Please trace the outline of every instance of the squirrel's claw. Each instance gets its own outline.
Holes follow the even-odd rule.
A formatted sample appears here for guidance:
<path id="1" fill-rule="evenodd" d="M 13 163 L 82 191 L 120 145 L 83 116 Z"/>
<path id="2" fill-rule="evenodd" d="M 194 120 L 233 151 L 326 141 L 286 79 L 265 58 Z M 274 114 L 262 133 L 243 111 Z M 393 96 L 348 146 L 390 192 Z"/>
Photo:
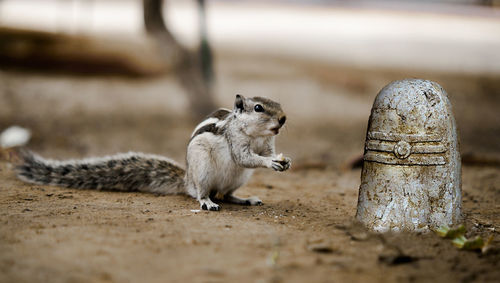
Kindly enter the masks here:
<path id="1" fill-rule="evenodd" d="M 274 169 L 276 171 L 285 171 L 289 169 L 291 165 L 291 161 L 290 158 L 285 158 L 281 160 L 272 160 L 272 169 Z"/>
<path id="2" fill-rule="evenodd" d="M 208 198 L 207 198 L 200 200 L 200 206 L 202 210 L 217 211 L 221 210 L 220 209 L 219 205 L 213 202 Z"/>

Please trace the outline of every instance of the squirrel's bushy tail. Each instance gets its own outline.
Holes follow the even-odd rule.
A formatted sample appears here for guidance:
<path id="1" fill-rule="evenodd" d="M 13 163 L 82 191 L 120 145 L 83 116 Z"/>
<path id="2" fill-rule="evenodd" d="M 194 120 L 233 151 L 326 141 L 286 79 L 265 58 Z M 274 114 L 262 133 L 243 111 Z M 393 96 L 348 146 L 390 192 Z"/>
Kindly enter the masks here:
<path id="1" fill-rule="evenodd" d="M 45 159 L 27 150 L 20 151 L 21 163 L 15 167 L 20 179 L 30 183 L 60 186 L 72 188 L 127 191 L 138 191 L 162 194 L 176 194 L 185 192 L 184 178 L 185 170 L 171 160 L 161 156 L 129 152 L 125 154 L 120 154 L 106 157 L 77 160 L 58 161 Z"/>

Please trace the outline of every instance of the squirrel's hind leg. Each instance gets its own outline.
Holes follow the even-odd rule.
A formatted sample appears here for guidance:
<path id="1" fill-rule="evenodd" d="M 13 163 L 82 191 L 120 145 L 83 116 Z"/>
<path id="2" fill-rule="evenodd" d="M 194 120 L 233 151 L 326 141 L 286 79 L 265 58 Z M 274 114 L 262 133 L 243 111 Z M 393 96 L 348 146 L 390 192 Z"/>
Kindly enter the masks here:
<path id="1" fill-rule="evenodd" d="M 211 191 L 205 186 L 193 178 L 191 178 L 188 183 L 188 190 L 192 193 L 196 194 L 195 198 L 199 201 L 200 205 L 200 208 L 204 210 L 215 211 L 219 211 L 220 209 L 219 205 L 215 203 L 211 200 Z"/>
<path id="2" fill-rule="evenodd" d="M 224 201 L 230 203 L 244 205 L 249 205 L 253 206 L 257 205 L 261 205 L 263 204 L 261 200 L 258 198 L 254 196 L 247 198 L 240 198 L 235 196 L 231 194 L 228 194 L 224 196 Z"/>

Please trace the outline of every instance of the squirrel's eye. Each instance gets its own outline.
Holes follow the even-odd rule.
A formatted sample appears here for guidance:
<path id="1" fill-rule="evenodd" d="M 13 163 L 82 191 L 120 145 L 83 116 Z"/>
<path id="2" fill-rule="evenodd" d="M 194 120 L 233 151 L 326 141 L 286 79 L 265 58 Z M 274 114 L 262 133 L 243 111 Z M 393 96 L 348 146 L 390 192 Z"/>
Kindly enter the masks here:
<path id="1" fill-rule="evenodd" d="M 263 112 L 264 110 L 265 109 L 261 106 L 263 105 L 258 104 L 257 103 L 254 107 L 255 112 Z"/>

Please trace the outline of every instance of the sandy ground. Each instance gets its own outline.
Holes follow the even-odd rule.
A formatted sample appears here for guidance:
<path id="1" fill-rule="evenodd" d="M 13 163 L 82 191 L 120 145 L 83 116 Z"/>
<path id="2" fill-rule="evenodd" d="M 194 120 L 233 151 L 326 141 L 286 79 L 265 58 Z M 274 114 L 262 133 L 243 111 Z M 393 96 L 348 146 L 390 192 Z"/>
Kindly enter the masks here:
<path id="1" fill-rule="evenodd" d="M 266 204 L 257 208 L 223 204 L 220 212 L 192 212 L 199 207 L 196 201 L 187 197 L 66 189 L 48 186 L 27 185 L 17 180 L 7 162 L 0 162 L 0 282 L 328 282 L 495 282 L 500 276 L 500 216 L 500 167 L 463 166 L 464 212 L 468 235 L 496 236 L 487 254 L 459 250 L 433 233 L 420 234 L 376 235 L 370 234 L 354 223 L 360 172 L 359 168 L 350 169 L 345 165 L 362 153 L 367 120 L 372 101 L 379 89 L 392 80 L 407 77 L 423 77 L 439 81 L 450 94 L 459 126 L 463 152 L 490 157 L 500 155 L 500 126 L 498 114 L 500 82 L 499 77 L 430 73 L 409 73 L 403 70 L 380 70 L 358 69 L 335 65 L 312 65 L 302 62 L 274 60 L 268 57 L 218 56 L 217 100 L 221 106 L 231 107 L 234 93 L 269 96 L 281 102 L 289 117 L 286 128 L 278 138 L 278 150 L 293 159 L 293 170 L 282 173 L 258 169 L 249 183 L 237 193 L 242 196 L 258 195 Z M 133 150 L 167 155 L 182 163 L 185 156 L 185 146 L 195 123 L 188 118 L 188 106 L 180 88 L 168 77 L 135 80 L 112 77 L 78 77 L 5 72 L 0 73 L 0 129 L 16 123 L 34 131 L 30 148 L 48 158 L 78 158 Z"/>

